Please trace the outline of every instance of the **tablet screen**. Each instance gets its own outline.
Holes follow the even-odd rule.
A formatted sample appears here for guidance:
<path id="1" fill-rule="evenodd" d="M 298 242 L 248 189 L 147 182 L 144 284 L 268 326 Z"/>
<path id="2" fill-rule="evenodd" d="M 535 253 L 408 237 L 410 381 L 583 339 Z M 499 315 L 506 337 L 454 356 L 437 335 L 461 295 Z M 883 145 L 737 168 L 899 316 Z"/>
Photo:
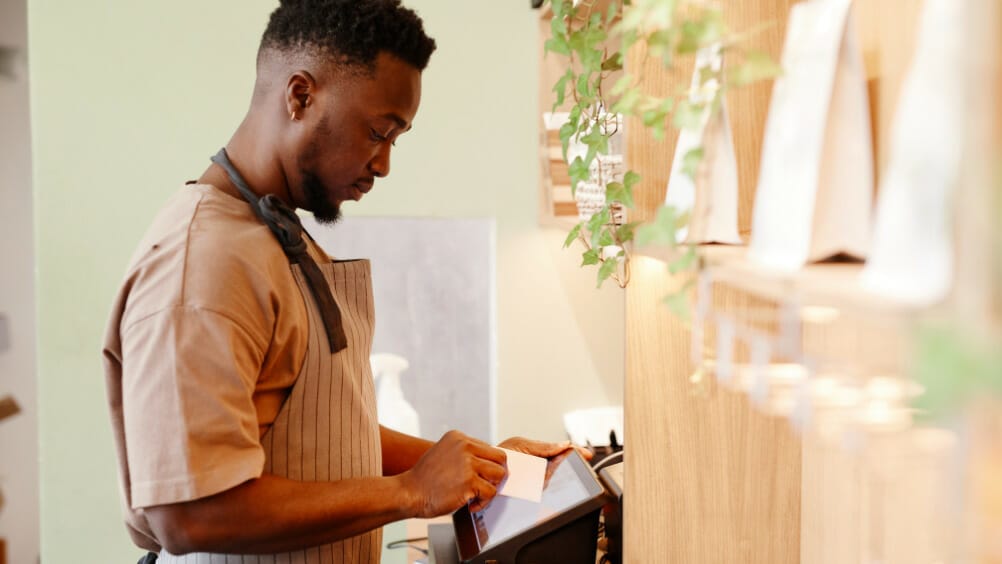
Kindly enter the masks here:
<path id="1" fill-rule="evenodd" d="M 497 544 L 539 524 L 554 515 L 572 507 L 593 497 L 573 466 L 572 460 L 582 460 L 576 455 L 572 457 L 562 456 L 550 461 L 548 471 L 550 476 L 544 488 L 540 503 L 498 495 L 484 510 L 472 514 L 480 551 L 486 550 Z"/>

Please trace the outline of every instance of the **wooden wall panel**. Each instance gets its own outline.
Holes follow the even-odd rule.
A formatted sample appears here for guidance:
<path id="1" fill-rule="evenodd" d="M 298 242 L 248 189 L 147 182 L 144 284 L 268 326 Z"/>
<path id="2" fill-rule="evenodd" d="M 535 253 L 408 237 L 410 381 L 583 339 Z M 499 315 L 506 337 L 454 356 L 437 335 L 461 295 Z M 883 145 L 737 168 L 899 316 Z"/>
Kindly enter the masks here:
<path id="1" fill-rule="evenodd" d="M 641 257 L 635 260 L 633 280 L 627 290 L 626 434 L 630 445 L 626 452 L 627 495 L 625 533 L 626 561 L 632 564 L 659 562 L 696 563 L 793 563 L 799 561 L 800 451 L 796 436 L 786 422 L 752 410 L 746 397 L 714 386 L 710 375 L 700 386 L 691 384 L 689 329 L 658 303 L 680 280 L 669 277 L 663 263 Z M 740 189 L 739 228 L 744 235 L 749 232 L 762 135 L 772 84 L 761 84 L 730 93 L 728 101 L 738 159 Z M 676 135 L 657 142 L 638 122 L 627 121 L 627 166 L 641 174 L 635 218 L 650 220 L 664 200 Z M 741 32 L 768 20 L 773 24 L 751 38 L 747 46 L 779 57 L 788 9 L 793 0 L 743 0 L 725 5 L 725 17 L 730 28 Z M 627 71 L 645 76 L 644 88 L 650 93 L 663 95 L 689 85 L 691 67 L 668 72 L 656 62 L 646 61 L 642 50 L 636 49 L 628 55 Z M 735 310 L 766 307 L 732 290 L 717 295 L 719 306 Z"/>
<path id="2" fill-rule="evenodd" d="M 681 282 L 668 276 L 663 263 L 642 256 L 636 259 L 634 279 L 627 291 L 627 344 L 626 433 L 629 445 L 626 451 L 627 492 L 625 533 L 626 561 L 631 564 L 672 563 L 730 563 L 775 564 L 799 562 L 800 462 L 798 439 L 786 420 L 769 417 L 751 408 L 746 396 L 717 386 L 711 374 L 693 382 L 694 367 L 690 363 L 690 331 L 684 323 L 656 303 Z M 772 306 L 729 289 L 715 293 L 715 307 L 729 311 L 762 310 Z"/>

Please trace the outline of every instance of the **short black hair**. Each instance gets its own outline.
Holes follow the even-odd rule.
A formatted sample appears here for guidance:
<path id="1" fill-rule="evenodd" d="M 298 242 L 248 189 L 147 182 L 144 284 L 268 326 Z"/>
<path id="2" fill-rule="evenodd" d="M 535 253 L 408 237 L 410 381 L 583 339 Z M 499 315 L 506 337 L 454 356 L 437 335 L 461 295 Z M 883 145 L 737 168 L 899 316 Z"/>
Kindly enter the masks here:
<path id="1" fill-rule="evenodd" d="M 422 20 L 415 12 L 401 5 L 400 0 L 281 0 L 280 5 L 271 15 L 261 41 L 261 50 L 272 49 L 287 51 L 318 49 L 338 59 L 341 63 L 362 67 L 369 71 L 373 70 L 376 58 L 380 52 L 388 52 L 421 71 L 425 69 L 437 43 L 424 32 Z"/>

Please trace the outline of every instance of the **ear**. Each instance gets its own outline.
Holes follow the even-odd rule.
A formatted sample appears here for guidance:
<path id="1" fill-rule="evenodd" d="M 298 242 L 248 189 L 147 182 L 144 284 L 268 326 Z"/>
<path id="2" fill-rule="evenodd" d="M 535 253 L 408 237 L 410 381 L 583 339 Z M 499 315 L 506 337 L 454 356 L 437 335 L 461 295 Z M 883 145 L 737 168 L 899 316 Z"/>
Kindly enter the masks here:
<path id="1" fill-rule="evenodd" d="M 289 76 L 286 87 L 285 98 L 287 109 L 287 113 L 292 121 L 296 121 L 301 120 L 308 108 L 312 106 L 316 89 L 316 79 L 307 71 L 301 70 L 295 72 Z"/>

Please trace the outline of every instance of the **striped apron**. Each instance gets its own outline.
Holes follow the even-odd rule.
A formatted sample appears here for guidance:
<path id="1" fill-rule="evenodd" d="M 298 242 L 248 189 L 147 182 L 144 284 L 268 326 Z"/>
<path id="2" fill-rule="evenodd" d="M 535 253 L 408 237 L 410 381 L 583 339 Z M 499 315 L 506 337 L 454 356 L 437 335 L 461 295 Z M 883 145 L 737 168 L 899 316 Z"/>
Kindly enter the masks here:
<path id="1" fill-rule="evenodd" d="M 317 265 L 305 250 L 304 232 L 292 211 L 275 208 L 275 201 L 260 203 L 249 190 L 222 150 L 213 160 L 223 167 L 262 220 L 275 233 L 290 259 L 292 271 L 305 303 L 309 322 L 309 338 L 305 357 L 298 377 L 273 424 L 261 439 L 265 454 L 265 473 L 301 481 L 329 481 L 382 475 L 381 448 L 374 387 L 369 360 L 374 329 L 373 296 L 369 260 L 337 261 Z M 380 560 L 381 528 L 334 543 L 281 554 L 257 555 L 234 555 L 195 553 L 178 556 L 161 549 L 157 563 L 214 564 L 377 564 Z"/>
<path id="2" fill-rule="evenodd" d="M 348 348 L 332 355 L 323 337 L 324 328 L 299 266 L 292 267 L 307 306 L 310 324 L 310 337 L 304 362 L 299 375 L 275 422 L 262 438 L 266 459 L 264 472 L 302 481 L 328 481 L 381 475 L 381 454 L 374 388 L 368 357 L 374 328 L 373 301 L 369 261 L 351 261 L 319 264 L 340 308 L 348 342 Z M 381 528 L 336 543 L 283 554 L 253 555 L 189 554 L 178 557 L 161 550 L 158 563 L 215 564 L 301 564 L 378 563 L 380 559 Z"/>

